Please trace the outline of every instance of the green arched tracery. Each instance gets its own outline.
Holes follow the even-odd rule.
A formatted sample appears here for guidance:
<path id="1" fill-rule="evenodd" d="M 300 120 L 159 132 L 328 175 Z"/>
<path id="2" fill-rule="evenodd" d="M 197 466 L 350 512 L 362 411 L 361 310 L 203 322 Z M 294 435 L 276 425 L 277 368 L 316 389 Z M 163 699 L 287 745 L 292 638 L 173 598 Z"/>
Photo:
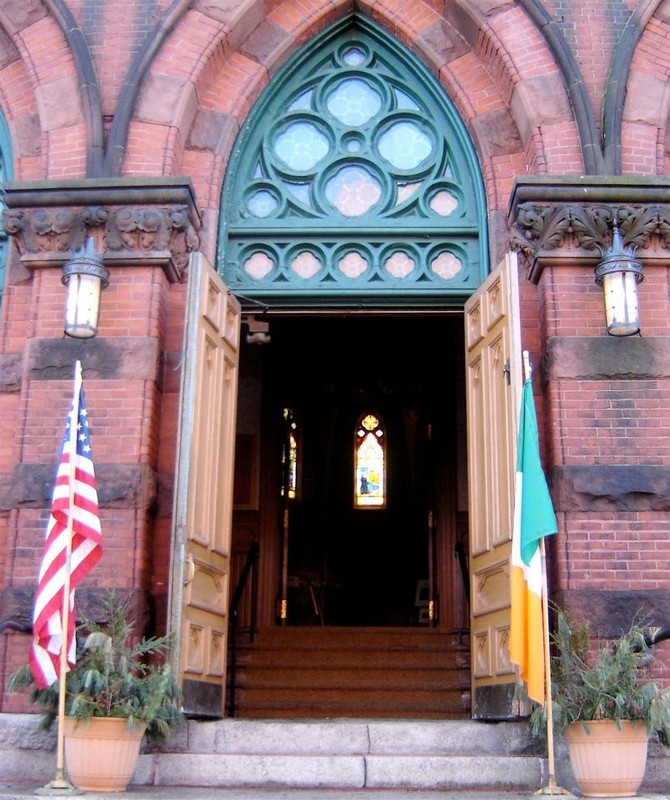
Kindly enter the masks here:
<path id="1" fill-rule="evenodd" d="M 0 185 L 4 186 L 5 182 L 12 179 L 13 175 L 10 139 L 8 129 L 2 113 L 0 113 Z M 0 223 L 0 303 L 1 305 L 6 279 L 6 268 L 8 253 L 8 237 L 2 225 Z M 4 199 L 1 203 L 0 213 L 4 208 Z"/>
<path id="2" fill-rule="evenodd" d="M 441 88 L 415 57 L 371 22 L 355 16 L 327 31 L 301 50 L 274 78 L 251 112 L 233 150 L 224 190 L 219 247 L 219 268 L 232 291 L 270 306 L 459 306 L 488 273 L 483 186 L 473 148 L 462 121 Z"/>

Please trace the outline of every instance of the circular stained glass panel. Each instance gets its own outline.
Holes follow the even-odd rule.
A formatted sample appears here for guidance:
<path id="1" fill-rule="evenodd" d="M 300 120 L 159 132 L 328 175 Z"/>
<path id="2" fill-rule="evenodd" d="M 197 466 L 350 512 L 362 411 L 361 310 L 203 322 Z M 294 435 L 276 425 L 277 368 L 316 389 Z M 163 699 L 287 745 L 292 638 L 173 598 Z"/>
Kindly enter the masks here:
<path id="1" fill-rule="evenodd" d="M 259 280 L 267 276 L 274 269 L 274 262 L 265 252 L 256 252 L 244 261 L 244 270 L 251 278 Z"/>
<path id="2" fill-rule="evenodd" d="M 281 161 L 291 169 L 297 172 L 302 172 L 311 170 L 326 156 L 330 148 L 328 139 L 316 125 L 305 121 L 290 123 L 276 138 L 274 142 L 274 152 Z"/>
<path id="3" fill-rule="evenodd" d="M 433 212 L 444 217 L 449 216 L 458 206 L 458 201 L 454 196 L 454 195 L 444 190 L 441 190 L 434 195 L 430 200 L 429 205 Z"/>
<path id="4" fill-rule="evenodd" d="M 452 252 L 442 252 L 433 259 L 430 264 L 432 271 L 441 278 L 447 280 L 453 278 L 462 268 L 462 263 Z"/>
<path id="5" fill-rule="evenodd" d="M 390 125 L 378 139 L 378 149 L 381 156 L 396 169 L 408 171 L 415 169 L 431 154 L 433 148 L 431 141 L 424 131 L 415 123 L 410 121 L 401 121 Z"/>
<path id="6" fill-rule="evenodd" d="M 252 215 L 259 218 L 266 218 L 275 212 L 279 204 L 278 200 L 272 192 L 264 189 L 259 189 L 251 194 L 247 201 L 247 207 Z"/>
<path id="7" fill-rule="evenodd" d="M 384 263 L 384 267 L 392 277 L 400 279 L 407 277 L 415 268 L 415 261 L 406 253 L 402 251 L 396 251 L 387 258 Z"/>
<path id="8" fill-rule="evenodd" d="M 364 52 L 357 47 L 350 47 L 343 53 L 343 60 L 348 66 L 357 67 L 365 61 L 366 56 Z"/>
<path id="9" fill-rule="evenodd" d="M 371 209 L 379 200 L 382 194 L 382 188 L 380 182 L 366 170 L 359 166 L 344 167 L 326 182 L 325 195 L 329 202 L 345 216 L 350 217 L 361 216 Z"/>
<path id="10" fill-rule="evenodd" d="M 302 251 L 292 260 L 290 266 L 292 271 L 300 277 L 307 280 L 317 274 L 321 267 L 321 263 L 313 253 L 309 251 Z"/>
<path id="11" fill-rule="evenodd" d="M 350 251 L 339 260 L 338 264 L 338 268 L 346 277 L 354 279 L 359 277 L 365 272 L 368 267 L 368 261 L 356 251 Z"/>
<path id="12" fill-rule="evenodd" d="M 350 78 L 341 82 L 328 96 L 326 104 L 329 112 L 339 121 L 346 125 L 355 127 L 364 125 L 378 113 L 382 105 L 382 99 L 379 93 L 363 80 L 356 78 Z"/>

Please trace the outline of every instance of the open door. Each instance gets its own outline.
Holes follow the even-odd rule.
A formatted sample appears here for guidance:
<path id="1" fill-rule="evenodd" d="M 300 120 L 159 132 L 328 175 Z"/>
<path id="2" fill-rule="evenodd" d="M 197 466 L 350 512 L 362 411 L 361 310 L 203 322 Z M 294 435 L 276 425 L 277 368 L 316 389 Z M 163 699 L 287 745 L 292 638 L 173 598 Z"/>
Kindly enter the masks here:
<path id="1" fill-rule="evenodd" d="M 272 318 L 272 342 L 266 347 L 263 360 L 263 408 L 265 430 L 274 432 L 263 443 L 264 501 L 267 505 L 265 532 L 268 538 L 261 546 L 265 559 L 274 548 L 277 561 L 271 572 L 278 577 L 280 623 L 288 626 L 467 628 L 460 575 L 452 573 L 452 555 L 457 534 L 457 415 L 463 418 L 462 320 L 455 315 L 427 315 L 410 319 L 370 315 L 324 316 Z M 362 479 L 356 468 L 357 443 L 367 436 L 382 445 L 372 449 L 383 457 L 380 502 L 356 502 Z M 289 500 L 279 469 L 288 446 L 287 413 L 295 427 L 295 497 Z M 436 350 L 431 343 L 449 341 L 453 346 Z M 276 539 L 268 540 L 276 521 L 280 521 Z"/>
<path id="2" fill-rule="evenodd" d="M 510 565 L 513 518 L 516 432 L 521 384 L 521 358 L 516 254 L 510 253 L 465 305 L 466 384 L 468 431 L 469 522 L 470 531 L 472 716 L 481 719 L 500 719 L 515 716 L 514 705 L 515 672 L 509 658 L 510 599 Z"/>
<path id="3" fill-rule="evenodd" d="M 180 421 L 175 495 L 170 613 L 171 629 L 177 638 L 174 665 L 180 676 L 186 713 L 202 716 L 222 717 L 224 712 L 232 506 L 234 446 L 240 326 L 240 307 L 218 275 L 200 253 L 190 256 L 179 417 Z"/>

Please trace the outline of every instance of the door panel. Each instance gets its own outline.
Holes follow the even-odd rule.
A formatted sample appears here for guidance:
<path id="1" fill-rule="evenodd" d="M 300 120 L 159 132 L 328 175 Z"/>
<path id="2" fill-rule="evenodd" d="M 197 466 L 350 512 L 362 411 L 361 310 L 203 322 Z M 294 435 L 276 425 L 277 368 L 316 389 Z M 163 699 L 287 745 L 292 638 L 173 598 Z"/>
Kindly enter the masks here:
<path id="1" fill-rule="evenodd" d="M 518 306 L 517 266 L 515 255 L 510 253 L 466 304 L 465 315 L 470 543 L 472 676 L 473 716 L 483 718 L 510 717 L 514 685 L 514 671 L 509 660 L 508 647 L 510 616 L 510 574 L 509 569 L 513 516 L 516 428 L 521 380 L 521 359 Z"/>
<path id="2" fill-rule="evenodd" d="M 222 716 L 226 665 L 234 445 L 240 322 L 240 307 L 219 277 L 200 253 L 190 258 L 181 393 L 177 482 L 175 492 L 173 574 L 170 605 L 172 630 L 178 633 L 178 669 L 183 691 L 185 711 L 201 715 Z"/>

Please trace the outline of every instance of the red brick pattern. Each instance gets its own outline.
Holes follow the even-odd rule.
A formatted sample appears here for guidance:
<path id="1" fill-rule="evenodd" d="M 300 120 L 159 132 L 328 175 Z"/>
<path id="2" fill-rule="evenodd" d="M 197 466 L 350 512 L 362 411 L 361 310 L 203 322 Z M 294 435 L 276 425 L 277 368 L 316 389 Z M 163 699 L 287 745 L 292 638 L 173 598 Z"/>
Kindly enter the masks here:
<path id="1" fill-rule="evenodd" d="M 474 4 L 459 4 L 460 24 L 435 0 L 275 0 L 191 6 L 167 33 L 138 89 L 125 144 L 123 175 L 129 178 L 187 175 L 193 180 L 203 221 L 199 248 L 214 262 L 221 189 L 233 142 L 252 106 L 279 67 L 302 43 L 357 7 L 426 62 L 462 115 L 480 160 L 489 213 L 504 216 L 517 175 L 582 175 L 583 167 L 576 120 L 553 55 L 529 17 L 514 3 L 491 4 L 486 16 Z M 106 552 L 97 582 L 148 591 L 164 603 L 169 580 L 171 494 L 177 443 L 179 371 L 182 349 L 185 284 L 170 284 L 159 266 L 112 267 L 110 285 L 103 294 L 99 339 L 122 354 L 125 340 L 150 341 L 158 355 L 155 374 L 116 378 L 85 377 L 96 462 L 111 466 L 144 466 L 162 481 L 154 509 L 150 485 L 138 486 L 138 499 L 102 505 Z M 0 45 L 0 104 L 11 131 L 16 180 L 80 179 L 86 174 L 88 134 L 75 59 L 60 28 L 46 12 L 24 18 L 0 8 L 0 23 L 8 41 Z M 565 380 L 536 391 L 547 465 L 670 465 L 670 379 L 662 373 L 646 380 Z M 651 511 L 585 513 L 561 509 L 555 547 L 557 588 L 670 589 L 667 514 Z M 670 69 L 670 19 L 651 16 L 632 61 L 622 136 L 624 175 L 670 175 L 665 97 Z M 14 389 L 0 392 L 0 482 L 11 483 L 16 465 L 55 465 L 70 383 L 29 374 L 19 365 Z M 553 337 L 604 337 L 603 297 L 589 267 L 563 265 L 546 269 L 538 286 L 529 284 L 521 267 L 522 344 L 540 359 L 544 347 Z M 71 0 L 68 4 L 84 33 L 99 83 L 106 133 L 110 129 L 131 65 L 170 2 L 146 3 L 133 0 L 94 4 Z M 14 251 L 0 325 L 0 355 L 26 360 L 26 342 L 61 338 L 64 295 L 58 268 L 27 271 Z M 584 75 L 597 120 L 619 22 L 607 18 L 612 3 L 567 1 L 555 4 Z M 44 501 L 33 507 L 28 503 L 0 512 L 0 590 L 34 585 L 47 511 Z M 656 260 L 640 286 L 640 310 L 646 337 L 668 337 L 668 268 Z M 23 637 L 9 636 L 0 639 L 0 661 L 10 670 L 24 661 Z M 492 235 L 494 263 L 508 244 Z M 20 700 L 5 697 L 0 711 L 20 710 Z"/>

